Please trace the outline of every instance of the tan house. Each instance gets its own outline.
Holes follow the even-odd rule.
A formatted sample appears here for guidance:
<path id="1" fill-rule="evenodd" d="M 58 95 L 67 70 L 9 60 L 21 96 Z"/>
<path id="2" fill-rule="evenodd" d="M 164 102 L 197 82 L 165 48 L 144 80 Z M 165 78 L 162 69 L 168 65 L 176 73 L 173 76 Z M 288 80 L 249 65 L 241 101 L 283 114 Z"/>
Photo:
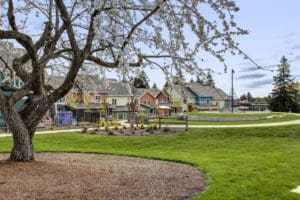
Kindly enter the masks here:
<path id="1" fill-rule="evenodd" d="M 195 95 L 190 92 L 183 84 L 168 84 L 164 89 L 165 93 L 168 93 L 170 104 L 171 102 L 174 108 L 174 112 L 185 112 L 189 111 L 189 106 L 187 105 L 195 104 Z"/>
<path id="2" fill-rule="evenodd" d="M 198 110 L 206 110 L 210 111 L 215 110 L 221 110 L 229 106 L 230 101 L 230 97 L 225 92 L 220 89 L 211 86 L 198 83 L 182 83 L 180 84 L 171 84 L 166 87 L 165 90 L 170 96 L 174 107 L 176 107 L 176 112 L 182 112 Z"/>

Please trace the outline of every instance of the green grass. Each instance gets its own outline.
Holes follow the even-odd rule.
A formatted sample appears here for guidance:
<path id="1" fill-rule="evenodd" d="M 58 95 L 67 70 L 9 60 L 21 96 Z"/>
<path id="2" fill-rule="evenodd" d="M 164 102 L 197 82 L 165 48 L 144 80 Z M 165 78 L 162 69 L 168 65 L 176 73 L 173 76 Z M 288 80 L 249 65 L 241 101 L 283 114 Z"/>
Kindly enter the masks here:
<path id="1" fill-rule="evenodd" d="M 187 132 L 173 135 L 150 136 L 144 137 L 125 137 L 85 135 L 74 133 L 63 133 L 39 135 L 35 136 L 35 147 L 37 152 L 75 152 L 100 153 L 126 155 L 168 160 L 176 161 L 191 164 L 200 170 L 206 173 L 209 185 L 207 189 L 202 195 L 195 197 L 195 199 L 215 200 L 224 199 L 236 199 L 273 200 L 300 199 L 300 194 L 292 193 L 289 191 L 300 184 L 300 125 L 288 126 L 256 128 L 212 129 L 193 129 Z M 12 139 L 8 137 L 4 138 L 0 138 L 0 152 L 9 152 L 12 144 Z"/>
<path id="2" fill-rule="evenodd" d="M 273 112 L 263 113 L 229 113 L 210 113 L 204 112 L 206 113 L 200 112 L 188 112 L 185 114 L 191 115 L 189 116 L 194 116 L 211 117 L 228 118 L 240 118 L 257 117 L 265 117 L 273 115 L 281 115 L 286 113 Z"/>
<path id="3" fill-rule="evenodd" d="M 296 120 L 300 119 L 300 116 L 295 115 L 291 114 L 286 114 L 285 116 L 277 118 L 271 119 L 267 119 L 252 121 L 244 121 L 226 122 L 222 122 L 204 121 L 193 121 L 189 120 L 188 124 L 191 125 L 232 125 L 251 124 L 272 123 L 277 122 L 282 122 L 287 121 Z M 172 123 L 176 124 L 177 123 L 182 123 L 182 124 L 186 121 L 184 120 L 174 119 L 170 119 L 164 118 L 166 119 L 161 119 L 161 121 L 163 124 L 167 124 L 171 125 Z M 156 119 L 151 121 L 153 122 L 151 123 L 158 123 L 158 120 Z M 215 115 L 214 117 L 216 117 Z"/>

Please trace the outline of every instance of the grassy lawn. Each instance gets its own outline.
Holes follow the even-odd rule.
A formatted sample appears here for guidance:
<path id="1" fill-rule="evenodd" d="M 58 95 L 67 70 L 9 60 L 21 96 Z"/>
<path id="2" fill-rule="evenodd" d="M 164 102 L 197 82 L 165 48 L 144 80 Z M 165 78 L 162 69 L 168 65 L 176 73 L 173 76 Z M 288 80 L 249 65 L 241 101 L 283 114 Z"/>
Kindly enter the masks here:
<path id="1" fill-rule="evenodd" d="M 146 137 L 126 137 L 85 135 L 74 133 L 63 133 L 39 135 L 35 136 L 35 143 L 36 151 L 41 152 L 77 152 L 100 153 L 114 154 L 136 156 L 175 161 L 193 164 L 196 168 L 205 172 L 208 178 L 209 186 L 206 191 L 194 199 L 253 199 L 257 200 L 270 199 L 300 199 L 300 194 L 292 193 L 289 191 L 300 184 L 300 125 L 289 126 L 256 128 L 212 129 L 193 129 L 187 132 L 174 135 L 148 136 Z M 11 148 L 12 142 L 12 138 L 0 138 L 0 152 L 9 152 Z"/>
<path id="2" fill-rule="evenodd" d="M 189 125 L 231 125 L 250 124 L 268 123 L 281 122 L 295 120 L 300 119 L 300 116 L 295 115 L 291 114 L 286 114 L 285 116 L 277 118 L 272 119 L 268 119 L 252 121 L 244 121 L 226 122 L 222 122 L 204 121 L 188 121 Z M 173 123 L 184 123 L 184 120 L 174 119 L 162 119 L 162 123 L 171 125 Z M 154 123 L 156 123 L 159 121 L 156 119 L 151 121 Z M 211 115 L 213 116 L 204 116 L 207 117 L 218 117 L 213 114 Z M 223 114 L 227 116 L 225 117 L 229 117 L 231 116 L 227 114 Z M 264 117 L 262 116 L 251 116 L 254 117 Z M 247 115 L 247 117 L 252 117 L 248 115 Z"/>
<path id="3" fill-rule="evenodd" d="M 273 112 L 261 113 L 242 113 L 210 113 L 204 112 L 206 113 L 200 112 L 188 112 L 185 114 L 191 115 L 189 116 L 194 116 L 211 117 L 229 118 L 237 118 L 260 117 L 265 117 L 273 115 L 281 115 L 286 113 Z"/>

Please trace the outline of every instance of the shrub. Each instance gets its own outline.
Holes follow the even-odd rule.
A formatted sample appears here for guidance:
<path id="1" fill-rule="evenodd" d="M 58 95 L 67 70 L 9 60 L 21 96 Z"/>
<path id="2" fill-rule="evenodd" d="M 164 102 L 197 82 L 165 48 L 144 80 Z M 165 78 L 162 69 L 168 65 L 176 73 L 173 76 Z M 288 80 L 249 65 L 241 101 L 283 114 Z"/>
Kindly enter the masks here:
<path id="1" fill-rule="evenodd" d="M 120 133 L 123 133 L 124 132 L 122 127 L 120 127 L 119 130 Z"/>
<path id="2" fill-rule="evenodd" d="M 153 129 L 153 127 L 151 125 L 147 127 L 146 130 L 147 132 L 151 132 Z"/>
<path id="3" fill-rule="evenodd" d="M 83 133 L 83 134 L 87 133 L 88 127 L 87 126 L 83 126 L 82 129 L 81 133 Z"/>
<path id="4" fill-rule="evenodd" d="M 123 125 L 123 129 L 126 129 L 127 128 L 126 125 Z"/>
<path id="5" fill-rule="evenodd" d="M 109 127 L 106 125 L 104 129 L 105 129 L 106 133 L 107 132 L 109 131 Z"/>
<path id="6" fill-rule="evenodd" d="M 112 129 L 108 129 L 108 135 L 114 135 L 114 131 Z"/>
<path id="7" fill-rule="evenodd" d="M 105 122 L 103 121 L 102 121 L 99 123 L 101 124 L 99 125 L 104 127 L 105 126 Z"/>
<path id="8" fill-rule="evenodd" d="M 100 126 L 100 124 L 99 123 L 95 123 L 94 126 L 94 128 L 99 128 Z"/>
<path id="9" fill-rule="evenodd" d="M 54 128 L 54 126 L 47 126 L 46 128 L 50 130 L 53 130 Z"/>
<path id="10" fill-rule="evenodd" d="M 157 124 L 154 124 L 153 127 L 154 130 L 157 130 L 158 129 Z"/>
<path id="11" fill-rule="evenodd" d="M 170 131 L 170 128 L 167 126 L 166 125 L 163 129 L 164 132 L 166 132 Z"/>
<path id="12" fill-rule="evenodd" d="M 143 123 L 141 123 L 140 128 L 143 129 L 145 128 Z"/>
<path id="13" fill-rule="evenodd" d="M 114 127 L 115 130 L 118 130 L 118 126 L 116 124 Z"/>

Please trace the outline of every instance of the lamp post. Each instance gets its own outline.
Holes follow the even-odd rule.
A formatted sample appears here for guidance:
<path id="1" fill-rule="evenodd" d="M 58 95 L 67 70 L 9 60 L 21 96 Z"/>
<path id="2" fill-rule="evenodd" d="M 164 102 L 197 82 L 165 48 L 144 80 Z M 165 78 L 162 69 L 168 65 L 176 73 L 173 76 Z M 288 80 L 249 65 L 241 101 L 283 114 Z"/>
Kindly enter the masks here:
<path id="1" fill-rule="evenodd" d="M 233 75 L 235 72 L 232 68 L 231 75 L 231 87 L 232 85 L 231 90 L 231 110 L 232 114 L 234 111 L 233 106 L 234 108 L 234 95 L 233 97 L 234 93 L 233 79 Z"/>

